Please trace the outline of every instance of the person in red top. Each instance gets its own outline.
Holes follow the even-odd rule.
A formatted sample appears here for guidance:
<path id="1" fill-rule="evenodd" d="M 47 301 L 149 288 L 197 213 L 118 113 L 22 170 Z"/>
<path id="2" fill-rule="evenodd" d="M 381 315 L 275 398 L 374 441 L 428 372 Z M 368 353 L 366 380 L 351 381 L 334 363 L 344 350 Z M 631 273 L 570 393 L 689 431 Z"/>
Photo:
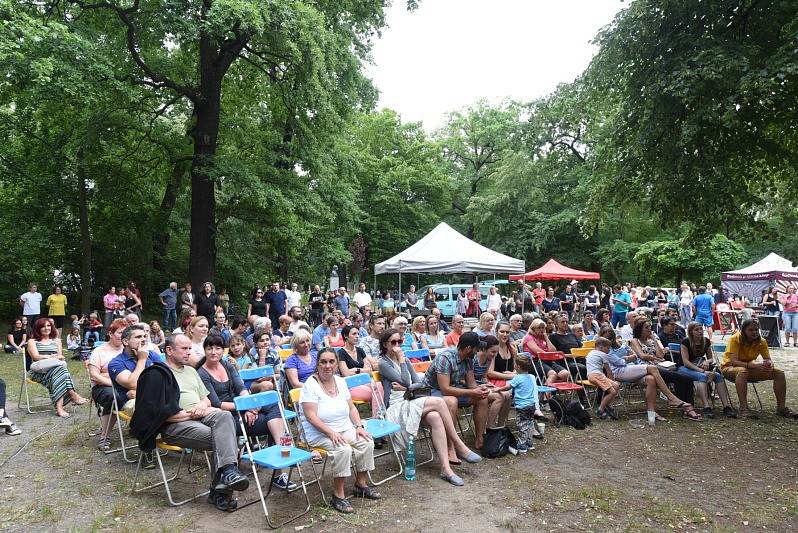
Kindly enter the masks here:
<path id="1" fill-rule="evenodd" d="M 546 290 L 542 286 L 542 282 L 537 282 L 535 288 L 532 292 L 534 298 L 535 308 L 536 312 L 540 313 L 541 307 L 543 300 L 546 296 Z"/>
<path id="2" fill-rule="evenodd" d="M 798 348 L 798 294 L 796 294 L 796 287 L 792 285 L 787 287 L 787 293 L 778 297 L 783 306 L 784 306 L 782 316 L 784 324 L 786 342 L 785 346 L 789 346 L 791 334 L 793 339 L 793 346 Z"/>
<path id="3" fill-rule="evenodd" d="M 452 329 L 450 333 L 446 335 L 445 340 L 445 347 L 457 346 L 460 338 L 463 333 L 464 321 L 464 317 L 460 315 L 454 315 L 452 322 Z"/>
<path id="4" fill-rule="evenodd" d="M 466 312 L 466 317 L 479 317 L 480 313 L 480 308 L 479 306 L 481 298 L 481 293 L 478 284 L 474 283 L 472 287 L 466 294 L 469 303 Z"/>

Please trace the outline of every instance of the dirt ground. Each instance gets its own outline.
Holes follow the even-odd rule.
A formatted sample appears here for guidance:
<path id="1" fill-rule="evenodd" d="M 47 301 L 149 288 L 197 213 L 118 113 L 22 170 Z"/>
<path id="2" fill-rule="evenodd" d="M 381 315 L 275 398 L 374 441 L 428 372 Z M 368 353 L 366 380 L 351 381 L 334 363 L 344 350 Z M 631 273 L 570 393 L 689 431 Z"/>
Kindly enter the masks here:
<path id="1" fill-rule="evenodd" d="M 438 480 L 435 462 L 420 468 L 416 482 L 396 479 L 380 487 L 385 498 L 379 502 L 355 501 L 356 514 L 344 517 L 323 507 L 316 487 L 309 488 L 313 506 L 310 513 L 283 529 L 287 531 L 552 531 L 740 531 L 745 530 L 798 531 L 798 423 L 773 416 L 773 395 L 768 383 L 758 387 L 766 407 L 759 420 L 728 420 L 723 417 L 696 423 L 669 411 L 668 421 L 653 428 L 634 428 L 643 416 L 627 411 L 619 421 L 597 421 L 587 430 L 547 427 L 546 440 L 530 453 L 455 468 L 467 484 L 459 489 Z M 19 438 L 0 435 L 0 529 L 11 531 L 251 531 L 267 528 L 259 504 L 229 514 L 217 511 L 202 499 L 177 508 L 168 507 L 161 491 L 130 495 L 135 465 L 126 465 L 118 454 L 104 455 L 95 450 L 95 439 L 87 435 L 98 426 L 85 407 L 71 407 L 72 417 L 64 421 L 49 413 L 30 415 L 15 409 L 21 365 L 17 356 L 0 355 L 0 374 L 9 386 L 8 411 L 24 432 Z M 773 351 L 776 365 L 788 371 L 788 395 L 793 409 L 798 410 L 798 349 Z M 268 501 L 273 508 L 299 509 L 301 493 L 272 495 Z M 80 362 L 69 362 L 83 395 L 88 394 L 88 378 Z M 177 483 L 176 492 L 184 494 L 207 483 L 203 476 L 197 482 Z M 258 498 L 253 484 L 241 500 Z M 376 463 L 385 473 L 386 457 Z M 173 466 L 177 461 L 170 456 L 166 465 Z M 45 389 L 35 386 L 38 398 Z"/>

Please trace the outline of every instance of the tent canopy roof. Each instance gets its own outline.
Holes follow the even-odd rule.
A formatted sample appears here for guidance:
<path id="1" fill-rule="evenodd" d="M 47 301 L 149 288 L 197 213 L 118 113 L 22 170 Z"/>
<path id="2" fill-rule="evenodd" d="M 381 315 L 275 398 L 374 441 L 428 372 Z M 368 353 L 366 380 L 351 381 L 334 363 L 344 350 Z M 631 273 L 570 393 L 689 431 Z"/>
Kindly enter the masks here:
<path id="1" fill-rule="evenodd" d="M 398 254 L 375 266 L 375 274 L 398 273 L 503 273 L 524 271 L 524 261 L 498 253 L 467 238 L 442 221 L 438 226 L 417 242 Z"/>
<path id="2" fill-rule="evenodd" d="M 579 280 L 600 279 L 600 273 L 583 271 L 564 266 L 552 258 L 539 268 L 521 275 L 513 275 L 509 276 L 509 280 L 557 280 L 568 279 Z"/>
<path id="3" fill-rule="evenodd" d="M 751 265 L 737 270 L 722 273 L 726 275 L 730 274 L 735 275 L 747 275 L 764 274 L 772 272 L 798 272 L 798 268 L 795 268 L 790 260 L 782 257 L 775 253 L 769 253 L 766 257 Z"/>

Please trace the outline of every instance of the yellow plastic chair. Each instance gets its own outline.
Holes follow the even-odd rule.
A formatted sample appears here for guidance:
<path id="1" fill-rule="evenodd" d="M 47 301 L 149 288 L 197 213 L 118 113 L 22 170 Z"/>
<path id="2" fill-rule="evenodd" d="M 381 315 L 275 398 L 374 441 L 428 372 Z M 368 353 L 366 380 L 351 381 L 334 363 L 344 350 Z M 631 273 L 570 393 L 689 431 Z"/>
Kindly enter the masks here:
<path id="1" fill-rule="evenodd" d="M 595 340 L 585 340 L 587 341 L 583 341 L 583 343 L 582 347 L 591 349 L 595 348 Z"/>
<path id="2" fill-rule="evenodd" d="M 280 349 L 278 350 L 278 354 L 281 360 L 281 361 L 285 362 L 294 352 L 292 348 L 284 349 Z"/>
<path id="3" fill-rule="evenodd" d="M 301 388 L 294 388 L 289 391 L 289 397 L 294 410 L 299 415 L 297 424 L 299 435 L 296 443 L 296 447 L 307 450 L 311 452 L 318 452 L 323 459 L 322 469 L 320 473 L 316 476 L 315 466 L 312 466 L 316 479 L 310 482 L 306 482 L 305 487 L 318 482 L 320 493 L 325 504 L 329 503 L 321 485 L 321 479 L 324 475 L 328 462 L 329 457 L 326 449 L 308 446 L 301 419 L 301 409 L 300 398 Z"/>
<path id="4" fill-rule="evenodd" d="M 186 456 L 191 454 L 193 459 L 193 453 L 179 446 L 167 443 L 158 438 L 156 441 L 156 448 L 153 453 L 155 459 L 157 463 L 162 480 L 158 482 L 142 487 L 138 487 L 138 477 L 141 470 L 145 453 L 140 453 L 134 478 L 133 487 L 133 493 L 136 494 L 160 486 L 164 486 L 170 506 L 179 506 L 209 494 L 209 490 L 197 493 L 185 499 L 179 501 L 175 501 L 169 483 L 174 480 L 179 476 L 182 465 Z M 180 458 L 177 467 L 173 475 L 168 477 L 165 470 L 161 456 L 160 450 L 165 457 L 169 452 L 180 453 Z M 210 477 L 213 477 L 213 470 L 207 452 L 203 452 Z M 191 470 L 191 463 L 189 463 L 188 470 L 189 474 L 197 470 Z"/>

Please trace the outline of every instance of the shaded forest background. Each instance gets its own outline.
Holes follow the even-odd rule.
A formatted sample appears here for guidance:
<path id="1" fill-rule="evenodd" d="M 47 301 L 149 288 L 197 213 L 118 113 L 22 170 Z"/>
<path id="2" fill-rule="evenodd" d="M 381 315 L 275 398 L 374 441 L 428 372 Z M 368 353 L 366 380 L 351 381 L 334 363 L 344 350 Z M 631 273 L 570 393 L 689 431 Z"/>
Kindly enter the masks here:
<path id="1" fill-rule="evenodd" d="M 378 90 L 363 73 L 372 45 L 385 25 L 386 0 L 0 0 L 0 315 L 18 314 L 17 296 L 34 280 L 46 295 L 59 282 L 84 310 L 95 306 L 107 286 L 135 279 L 150 304 L 170 280 L 212 281 L 241 298 L 254 283 L 275 279 L 322 284 L 334 263 L 350 281 L 371 278 L 373 265 L 410 245 L 442 220 L 483 244 L 537 266 L 552 256 L 574 268 L 600 270 L 606 280 L 672 286 L 679 280 L 718 282 L 720 271 L 738 267 L 772 252 L 798 260 L 798 150 L 798 3 L 791 0 L 690 2 L 635 0 L 594 38 L 599 52 L 579 78 L 534 101 L 479 102 L 450 112 L 443 128 L 428 134 L 419 123 L 405 123 L 394 110 L 376 108 Z"/>

